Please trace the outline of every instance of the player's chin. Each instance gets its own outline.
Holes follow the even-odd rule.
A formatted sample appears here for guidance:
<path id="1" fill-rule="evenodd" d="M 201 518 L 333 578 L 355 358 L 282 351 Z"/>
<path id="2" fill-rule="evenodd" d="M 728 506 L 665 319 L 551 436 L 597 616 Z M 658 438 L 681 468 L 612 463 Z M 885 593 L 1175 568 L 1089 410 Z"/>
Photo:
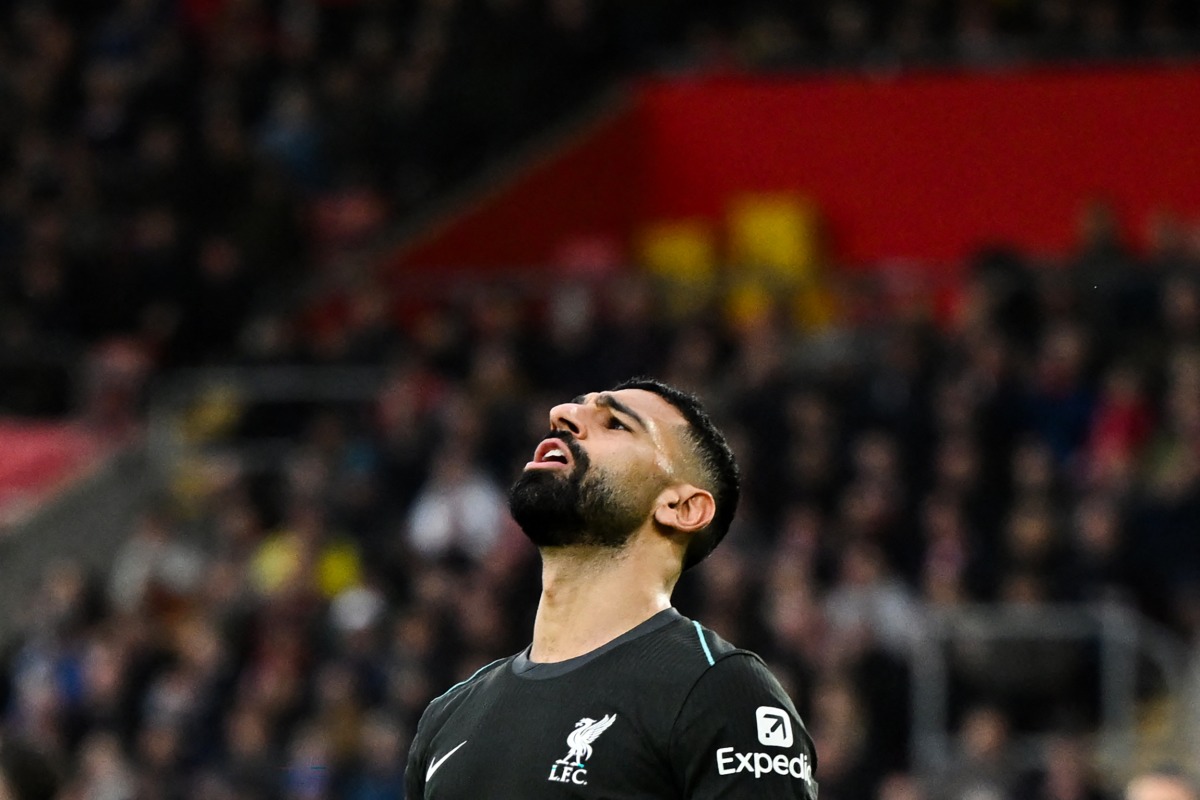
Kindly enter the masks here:
<path id="1" fill-rule="evenodd" d="M 546 497 L 560 493 L 565 485 L 569 484 L 569 474 L 564 470 L 525 467 L 517 476 L 510 488 L 510 499 L 514 497 L 520 497 L 531 503 L 538 505 L 544 503 Z"/>

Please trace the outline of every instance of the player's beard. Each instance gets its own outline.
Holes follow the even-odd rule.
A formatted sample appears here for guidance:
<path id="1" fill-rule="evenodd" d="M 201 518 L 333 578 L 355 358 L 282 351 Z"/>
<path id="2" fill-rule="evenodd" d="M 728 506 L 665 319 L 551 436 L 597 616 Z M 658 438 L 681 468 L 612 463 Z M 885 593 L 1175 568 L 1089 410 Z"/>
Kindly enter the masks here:
<path id="1" fill-rule="evenodd" d="M 592 465 L 587 455 L 571 435 L 556 434 L 555 438 L 564 442 L 572 453 L 573 467 L 567 475 L 553 469 L 528 469 L 514 482 L 509 492 L 509 508 L 514 519 L 533 543 L 540 548 L 578 545 L 617 549 L 623 548 L 650 512 L 648 502 L 620 489 L 615 475 Z"/>

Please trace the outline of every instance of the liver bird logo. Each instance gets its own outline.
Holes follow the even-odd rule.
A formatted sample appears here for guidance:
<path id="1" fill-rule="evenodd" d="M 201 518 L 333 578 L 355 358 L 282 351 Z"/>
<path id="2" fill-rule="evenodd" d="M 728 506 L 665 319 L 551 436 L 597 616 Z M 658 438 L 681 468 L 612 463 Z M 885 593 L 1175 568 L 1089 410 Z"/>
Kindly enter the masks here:
<path id="1" fill-rule="evenodd" d="M 567 743 L 570 749 L 567 755 L 560 759 L 555 763 L 583 768 L 584 762 L 592 756 L 593 750 L 592 743 L 606 730 L 612 725 L 616 717 L 615 713 L 597 720 L 587 717 L 580 720 L 575 724 L 575 728 L 567 737 Z"/>

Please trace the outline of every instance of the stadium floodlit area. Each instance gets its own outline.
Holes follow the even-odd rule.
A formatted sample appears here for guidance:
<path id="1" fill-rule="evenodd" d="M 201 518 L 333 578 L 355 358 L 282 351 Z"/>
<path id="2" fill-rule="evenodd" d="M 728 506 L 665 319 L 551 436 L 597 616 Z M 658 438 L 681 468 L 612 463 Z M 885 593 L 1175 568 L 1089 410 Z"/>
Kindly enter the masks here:
<path id="1" fill-rule="evenodd" d="M 540 577 L 538 556 L 508 516 L 505 490 L 544 433 L 551 405 L 635 375 L 653 375 L 705 397 L 743 465 L 743 501 L 727 542 L 678 586 L 676 607 L 764 659 L 794 699 L 815 740 L 822 800 L 1117 799 L 1131 774 L 1160 765 L 1200 771 L 1200 144 L 1200 13 L 1189 3 L 1061 0 L 822 0 L 816 3 L 557 0 L 17 0 L 0 7 L 0 591 L 0 738 L 23 739 L 52 756 L 68 800 L 380 800 L 403 797 L 405 752 L 422 709 L 450 685 L 528 644 Z"/>

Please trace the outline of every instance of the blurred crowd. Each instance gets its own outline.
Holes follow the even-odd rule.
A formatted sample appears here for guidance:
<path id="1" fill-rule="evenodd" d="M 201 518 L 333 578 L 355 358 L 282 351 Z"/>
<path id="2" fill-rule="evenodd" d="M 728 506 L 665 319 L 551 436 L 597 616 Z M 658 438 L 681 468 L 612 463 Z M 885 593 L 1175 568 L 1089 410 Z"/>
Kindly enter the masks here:
<path id="1" fill-rule="evenodd" d="M 480 665 L 527 644 L 538 584 L 537 558 L 506 516 L 505 489 L 544 431 L 551 404 L 644 372 L 702 393 L 727 429 L 745 470 L 744 507 L 726 545 L 681 583 L 677 605 L 733 641 L 761 652 L 793 694 L 817 742 L 824 799 L 1111 798 L 1092 760 L 1098 709 L 1094 642 L 1066 648 L 1030 642 L 952 652 L 951 720 L 960 742 L 938 775 L 915 775 L 910 743 L 911 649 L 933 611 L 998 600 L 1035 613 L 1050 602 L 1120 599 L 1196 646 L 1200 629 L 1200 253 L 1196 235 L 1167 214 L 1153 221 L 1145 252 L 1130 251 L 1103 207 L 1091 209 L 1076 253 L 1056 264 L 1001 249 L 980 253 L 948 307 L 886 297 L 880 286 L 830 278 L 838 307 L 819 331 L 796 323 L 787 303 L 730 316 L 720 302 L 680 316 L 662 313 L 667 288 L 630 273 L 603 283 L 478 284 L 398 317 L 377 285 L 358 288 L 339 326 L 306 325 L 295 313 L 297 289 L 317 261 L 420 207 L 631 70 L 999 64 L 1030 58 L 1111 58 L 1193 52 L 1200 20 L 1193 4 L 998 0 L 783 3 L 478 0 L 44 0 L 0 7 L 0 408 L 10 412 L 64 414 L 78 402 L 70 384 L 81 354 L 99 346 L 129 372 L 202 364 L 375 366 L 383 379 L 363 402 L 226 408 L 207 432 L 220 450 L 166 489 L 101 577 L 65 559 L 49 568 L 18 640 L 0 656 L 0 727 L 54 752 L 66 769 L 69 800 L 300 800 L 401 798 L 406 743 L 426 702 Z M 232 458 L 241 444 L 288 442 L 272 459 Z M 1032 761 L 1011 744 L 1027 731 L 1047 735 Z"/>
<path id="2" fill-rule="evenodd" d="M 781 2 L 529 0 L 16 0 L 0 6 L 0 216 L 0 405 L 21 413 L 62 413 L 79 400 L 72 376 L 92 343 L 119 341 L 145 362 L 161 367 L 208 362 L 231 350 L 251 308 L 287 305 L 315 261 L 410 214 L 590 99 L 619 77 L 636 71 L 795 68 L 885 69 L 914 64 L 1000 64 L 1029 59 L 1167 57 L 1194 51 L 1200 18 L 1193 4 L 1163 0 L 1141 3 L 1112 0 L 950 0 Z"/>
<path id="3" fill-rule="evenodd" d="M 734 530 L 712 559 L 686 575 L 675 598 L 680 609 L 763 656 L 795 697 L 817 743 L 823 798 L 1098 798 L 1115 796 L 1094 762 L 1097 701 L 1094 643 L 986 642 L 949 653 L 951 723 L 960 741 L 936 776 L 915 774 L 909 739 L 912 648 L 932 612 L 992 600 L 1034 615 L 1048 603 L 1120 599 L 1193 643 L 1200 641 L 1200 554 L 1193 542 L 1200 511 L 1200 256 L 1169 217 L 1157 220 L 1153 248 L 1139 257 L 1124 249 L 1108 214 L 1099 206 L 1085 216 L 1084 241 L 1066 264 L 1036 264 L 1018 252 L 981 252 L 947 316 L 935 325 L 930 305 L 908 301 L 890 310 L 872 287 L 842 287 L 840 304 L 876 310 L 815 332 L 796 326 L 787 302 L 733 317 L 717 304 L 678 318 L 663 313 L 663 288 L 634 273 L 595 285 L 570 281 L 472 287 L 400 324 L 374 314 L 353 315 L 331 363 L 380 365 L 384 380 L 363 402 L 237 407 L 208 431 L 211 457 L 192 464 L 144 517 L 105 576 L 88 575 L 67 560 L 53 566 L 29 608 L 24 635 L 4 660 L 0 696 L 4 727 L 58 752 L 71 767 L 68 798 L 367 799 L 400 797 L 406 743 L 425 703 L 479 666 L 527 645 L 540 581 L 536 555 L 506 515 L 505 489 L 544 431 L 551 404 L 639 372 L 654 374 L 704 395 L 725 427 L 744 468 L 744 500 Z M 238 460 L 233 444 L 288 441 L 278 458 Z M 1031 760 L 1012 746 L 1017 734 L 1042 733 L 1045 747 Z M 301 348 L 274 352 L 278 364 L 305 360 Z"/>

